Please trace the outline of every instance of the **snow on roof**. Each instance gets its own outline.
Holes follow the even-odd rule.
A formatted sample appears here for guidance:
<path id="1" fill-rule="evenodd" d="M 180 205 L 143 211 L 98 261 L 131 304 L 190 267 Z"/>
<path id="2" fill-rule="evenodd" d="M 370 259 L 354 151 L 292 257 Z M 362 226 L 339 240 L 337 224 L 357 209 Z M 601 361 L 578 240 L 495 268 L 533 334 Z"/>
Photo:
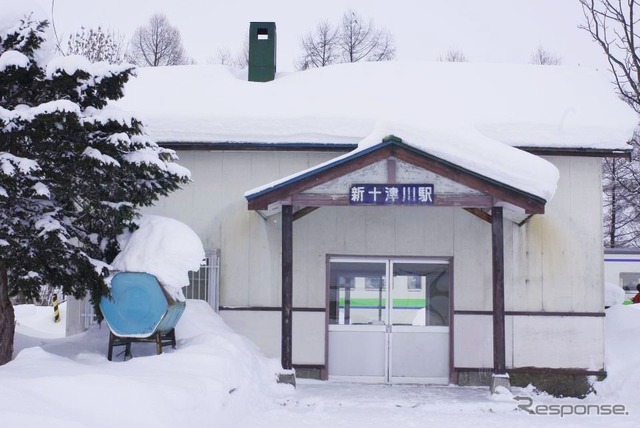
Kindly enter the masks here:
<path id="1" fill-rule="evenodd" d="M 370 135 L 378 122 L 408 124 L 416 129 L 433 130 L 443 133 L 461 127 L 472 128 L 485 137 L 514 146 L 561 148 L 624 149 L 638 121 L 636 113 L 616 96 L 606 73 L 579 67 L 437 62 L 384 62 L 344 64 L 294 73 L 280 73 L 272 83 L 247 82 L 246 75 L 223 66 L 208 65 L 143 68 L 138 70 L 138 77 L 127 84 L 125 97 L 117 103 L 141 118 L 151 136 L 160 142 L 355 143 Z"/>
<path id="2" fill-rule="evenodd" d="M 381 144 L 387 136 L 392 135 L 401 139 L 403 143 L 493 180 L 549 201 L 555 192 L 559 175 L 558 169 L 548 161 L 524 151 L 494 141 L 482 135 L 476 129 L 459 127 L 446 132 L 427 131 L 406 125 L 379 123 L 369 136 L 360 142 L 357 149 L 321 164 L 245 192 L 245 197 L 251 199 L 280 186 L 293 182 L 297 179 L 339 163 L 356 155 L 360 152 Z"/>

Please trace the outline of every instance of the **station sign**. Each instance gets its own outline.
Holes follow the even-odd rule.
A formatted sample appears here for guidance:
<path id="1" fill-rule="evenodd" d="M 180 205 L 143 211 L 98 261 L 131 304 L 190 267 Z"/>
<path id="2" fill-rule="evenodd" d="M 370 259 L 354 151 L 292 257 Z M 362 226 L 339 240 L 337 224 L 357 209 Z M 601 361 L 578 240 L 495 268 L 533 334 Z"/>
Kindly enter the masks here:
<path id="1" fill-rule="evenodd" d="M 434 184 L 354 184 L 350 186 L 349 195 L 349 201 L 350 205 L 434 205 Z"/>

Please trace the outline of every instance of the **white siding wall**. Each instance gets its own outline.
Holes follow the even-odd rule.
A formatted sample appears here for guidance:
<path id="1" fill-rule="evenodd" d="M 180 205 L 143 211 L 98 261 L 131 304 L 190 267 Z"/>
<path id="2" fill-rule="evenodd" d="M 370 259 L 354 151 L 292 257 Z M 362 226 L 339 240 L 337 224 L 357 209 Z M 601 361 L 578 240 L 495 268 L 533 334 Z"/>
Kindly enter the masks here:
<path id="1" fill-rule="evenodd" d="M 604 307 L 601 227 L 602 223 L 601 202 L 600 158 L 589 158 L 554 157 L 549 159 L 562 171 L 556 195 L 547 205 L 545 215 L 534 216 L 524 227 L 512 227 L 512 242 L 511 249 L 513 260 L 511 282 L 512 286 L 506 289 L 506 310 L 529 311 L 556 311 L 601 312 Z"/>
<path id="2" fill-rule="evenodd" d="M 505 290 L 506 310 L 518 311 L 572 312 L 602 313 L 604 308 L 602 229 L 600 158 L 554 157 L 548 159 L 560 169 L 560 179 L 556 195 L 547 205 L 545 215 L 536 216 L 524 227 L 512 227 L 512 260 L 511 277 Z M 515 366 L 572 367 L 599 369 L 604 368 L 604 317 L 520 317 L 513 317 L 511 326 L 513 334 L 506 348 Z"/>
<path id="3" fill-rule="evenodd" d="M 505 221 L 505 311 L 534 312 L 581 312 L 598 313 L 604 310 L 601 223 L 602 225 L 600 158 L 553 157 L 548 159 L 560 169 L 560 178 L 556 194 L 547 205 L 545 214 L 533 216 L 523 227 Z M 521 316 L 506 317 L 506 339 L 507 365 L 511 367 L 566 367 L 598 370 L 604 368 L 604 317 L 571 317 Z M 490 317 L 479 315 L 461 315 L 456 318 L 454 334 L 454 366 L 459 367 L 492 367 L 492 362 L 492 332 Z M 469 294 L 460 289 L 469 285 L 456 278 L 455 310 L 491 310 L 490 255 L 481 262 L 486 268 L 483 280 L 486 285 Z M 460 271 L 459 263 L 473 265 L 455 253 L 456 274 Z M 490 235 L 476 238 L 490 243 Z M 478 300 L 470 302 L 468 295 Z"/>
<path id="4" fill-rule="evenodd" d="M 491 225 L 459 208 L 381 207 L 324 207 L 294 222 L 294 307 L 324 308 L 326 303 L 326 255 L 379 255 L 452 256 L 454 265 L 455 310 L 491 311 Z M 193 183 L 160 202 L 151 212 L 170 216 L 189 224 L 201 237 L 206 247 L 221 247 L 221 306 L 280 306 L 280 215 L 265 219 L 247 208 L 244 191 L 336 157 L 335 153 L 269 152 L 180 152 L 181 163 L 192 171 Z M 506 307 L 508 311 L 563 311 L 597 312 L 603 310 L 600 181 L 600 161 L 596 158 L 550 158 L 562 173 L 555 198 L 547 205 L 546 214 L 535 216 L 522 228 L 505 221 Z M 522 340 L 523 334 L 544 334 L 550 326 L 547 318 L 537 317 L 509 321 L 507 327 L 507 363 L 545 366 L 561 362 L 572 367 L 582 367 L 586 357 L 590 368 L 602 368 L 603 318 L 590 318 L 566 328 L 577 341 L 576 348 L 589 356 L 573 361 L 573 351 L 567 351 L 565 359 L 550 360 L 540 347 L 530 346 Z M 490 367 L 492 363 L 491 324 L 468 316 L 458 316 L 454 330 L 455 365 L 459 367 Z M 277 313 L 268 314 L 262 324 L 260 313 L 226 311 L 224 320 L 260 345 L 267 355 L 277 356 L 279 352 L 280 325 L 272 320 Z M 295 315 L 304 322 L 306 333 L 294 326 L 294 364 L 321 364 L 324 360 L 324 347 L 308 341 L 309 335 L 324 331 L 324 316 Z M 583 325 L 590 330 L 588 335 L 580 334 Z M 250 327 L 253 323 L 261 325 L 255 329 Z M 324 336 L 317 341 L 324 344 Z"/>

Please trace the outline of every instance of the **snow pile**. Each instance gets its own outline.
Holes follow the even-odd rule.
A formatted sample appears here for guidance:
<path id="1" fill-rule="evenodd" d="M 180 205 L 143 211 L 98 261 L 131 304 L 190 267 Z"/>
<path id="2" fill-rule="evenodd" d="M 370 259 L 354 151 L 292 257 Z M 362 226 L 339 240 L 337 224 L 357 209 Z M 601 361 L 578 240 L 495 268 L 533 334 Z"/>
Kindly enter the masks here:
<path id="1" fill-rule="evenodd" d="M 198 271 L 205 254 L 202 243 L 193 230 L 183 223 L 176 220 L 164 217 L 151 215 L 143 215 L 137 223 L 140 227 L 132 233 L 123 235 L 120 240 L 121 251 L 111 264 L 113 268 L 120 271 L 139 272 L 145 272 L 154 275 L 172 298 L 181 301 L 185 300 L 181 289 L 189 284 L 188 271 Z"/>
<path id="2" fill-rule="evenodd" d="M 188 300 L 185 313 L 176 326 L 177 350 L 166 348 L 162 355 L 155 355 L 154 344 L 133 344 L 133 359 L 123 363 L 121 355 L 110 362 L 106 360 L 108 329 L 95 327 L 86 333 L 62 339 L 45 339 L 57 325 L 51 321 L 50 308 L 16 307 L 18 326 L 31 325 L 42 329 L 40 338 L 16 335 L 16 359 L 0 368 L 0 413 L 3 418 L 3 426 L 32 428 L 38 426 L 57 428 L 82 427 L 108 428 L 123 423 L 128 426 L 167 428 L 179 426 L 200 427 L 248 427 L 280 428 L 349 426 L 354 427 L 424 426 L 427 420 L 429 426 L 520 427 L 567 427 L 636 426 L 640 403 L 637 392 L 640 388 L 640 305 L 617 305 L 607 310 L 606 325 L 606 346 L 608 379 L 596 385 L 598 393 L 583 400 L 536 395 L 529 389 L 513 388 L 512 397 L 530 395 L 535 405 L 569 405 L 621 404 L 626 406 L 629 416 L 536 416 L 517 409 L 518 403 L 507 393 L 491 397 L 487 387 L 445 387 L 394 385 L 363 385 L 299 380 L 297 389 L 275 383 L 275 375 L 281 369 L 276 361 L 264 358 L 252 343 L 231 331 L 203 301 Z M 34 322 L 38 316 L 46 316 L 46 321 Z"/>
<path id="3" fill-rule="evenodd" d="M 640 303 L 630 305 L 614 305 L 606 310 L 605 337 L 605 363 L 608 376 L 602 383 L 596 383 L 596 390 L 599 395 L 617 399 L 623 402 L 631 402 L 640 405 L 640 398 L 637 393 L 640 389 Z"/>
<path id="4" fill-rule="evenodd" d="M 623 303 L 625 299 L 625 291 L 618 285 L 614 283 L 605 282 L 605 307 L 609 307 L 615 305 Z"/>
<path id="5" fill-rule="evenodd" d="M 119 424 L 137 427 L 177 427 L 234 426 L 233 421 L 252 411 L 260 411 L 271 405 L 274 397 L 291 389 L 275 382 L 280 366 L 275 360 L 266 359 L 253 344 L 230 330 L 205 302 L 190 300 L 176 328 L 177 350 L 167 347 L 162 355 L 155 355 L 154 344 L 132 344 L 133 359 L 123 363 L 120 357 L 111 362 L 106 359 L 108 329 L 95 328 L 84 334 L 53 341 L 40 347 L 21 349 L 13 361 L 0 368 L 0 386 L 2 425 L 8 427 L 81 427 L 110 428 Z M 16 343 L 23 343 L 19 333 Z"/>
<path id="6" fill-rule="evenodd" d="M 19 339 L 20 335 L 33 337 L 48 338 L 61 338 L 65 337 L 66 310 L 67 306 L 66 302 L 59 303 L 60 322 L 54 323 L 54 311 L 52 307 L 48 306 L 38 306 L 30 304 L 19 305 L 15 307 L 16 328 L 15 330 Z"/>

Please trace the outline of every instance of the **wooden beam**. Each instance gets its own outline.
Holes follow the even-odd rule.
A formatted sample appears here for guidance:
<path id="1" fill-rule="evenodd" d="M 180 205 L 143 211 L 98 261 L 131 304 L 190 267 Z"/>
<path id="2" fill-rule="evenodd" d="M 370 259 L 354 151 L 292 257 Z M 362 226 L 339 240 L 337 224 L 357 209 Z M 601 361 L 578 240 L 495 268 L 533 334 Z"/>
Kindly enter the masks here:
<path id="1" fill-rule="evenodd" d="M 486 212 L 481 209 L 475 208 L 464 208 L 465 210 L 466 211 L 483 220 L 489 223 L 492 223 L 492 218 L 490 214 Z"/>
<path id="2" fill-rule="evenodd" d="M 295 205 L 310 207 L 333 206 L 344 206 L 349 205 L 349 200 L 348 195 L 328 194 L 299 193 L 291 197 L 291 203 Z"/>
<path id="3" fill-rule="evenodd" d="M 472 194 L 439 194 L 435 193 L 433 206 L 447 206 L 471 208 L 491 208 L 493 205 L 493 199 L 490 195 Z M 326 194 L 300 193 L 292 196 L 285 203 L 309 207 L 334 206 L 349 206 L 349 197 L 345 194 Z"/>
<path id="4" fill-rule="evenodd" d="M 271 190 L 248 201 L 248 206 L 250 210 L 265 209 L 271 203 L 300 193 L 306 190 L 345 175 L 353 171 L 361 169 L 373 163 L 386 159 L 388 156 L 388 150 L 376 150 L 365 155 L 359 156 L 349 160 L 341 164 L 327 168 L 300 178 L 294 182 L 283 186 L 275 187 Z"/>
<path id="5" fill-rule="evenodd" d="M 492 197 L 488 195 L 476 194 L 452 194 L 440 195 L 436 192 L 434 199 L 434 206 L 448 206 L 470 208 L 490 208 L 494 205 L 494 201 Z"/>
<path id="6" fill-rule="evenodd" d="M 293 239 L 293 209 L 291 205 L 283 205 L 281 214 L 282 220 L 282 330 L 281 353 L 281 359 L 282 367 L 286 370 L 292 369 L 292 308 L 293 304 L 292 293 L 293 286 L 292 279 Z"/>
<path id="7" fill-rule="evenodd" d="M 318 209 L 320 207 L 303 207 L 295 212 L 292 217 L 293 221 L 295 221 Z"/>
<path id="8" fill-rule="evenodd" d="M 494 374 L 506 374 L 505 328 L 504 280 L 504 241 L 503 218 L 503 207 L 493 207 L 491 212 L 492 222 L 492 259 L 493 305 L 493 348 Z"/>
<path id="9" fill-rule="evenodd" d="M 483 193 L 490 195 L 496 199 L 505 201 L 522 208 L 528 213 L 537 214 L 544 214 L 545 201 L 541 198 L 526 193 L 482 176 L 475 172 L 468 170 L 424 152 L 419 152 L 401 147 L 391 147 L 392 153 L 399 159 L 428 170 L 449 179 Z"/>
<path id="10" fill-rule="evenodd" d="M 396 183 L 397 178 L 397 163 L 395 158 L 388 158 L 386 163 L 387 175 L 387 182 L 390 183 Z"/>

